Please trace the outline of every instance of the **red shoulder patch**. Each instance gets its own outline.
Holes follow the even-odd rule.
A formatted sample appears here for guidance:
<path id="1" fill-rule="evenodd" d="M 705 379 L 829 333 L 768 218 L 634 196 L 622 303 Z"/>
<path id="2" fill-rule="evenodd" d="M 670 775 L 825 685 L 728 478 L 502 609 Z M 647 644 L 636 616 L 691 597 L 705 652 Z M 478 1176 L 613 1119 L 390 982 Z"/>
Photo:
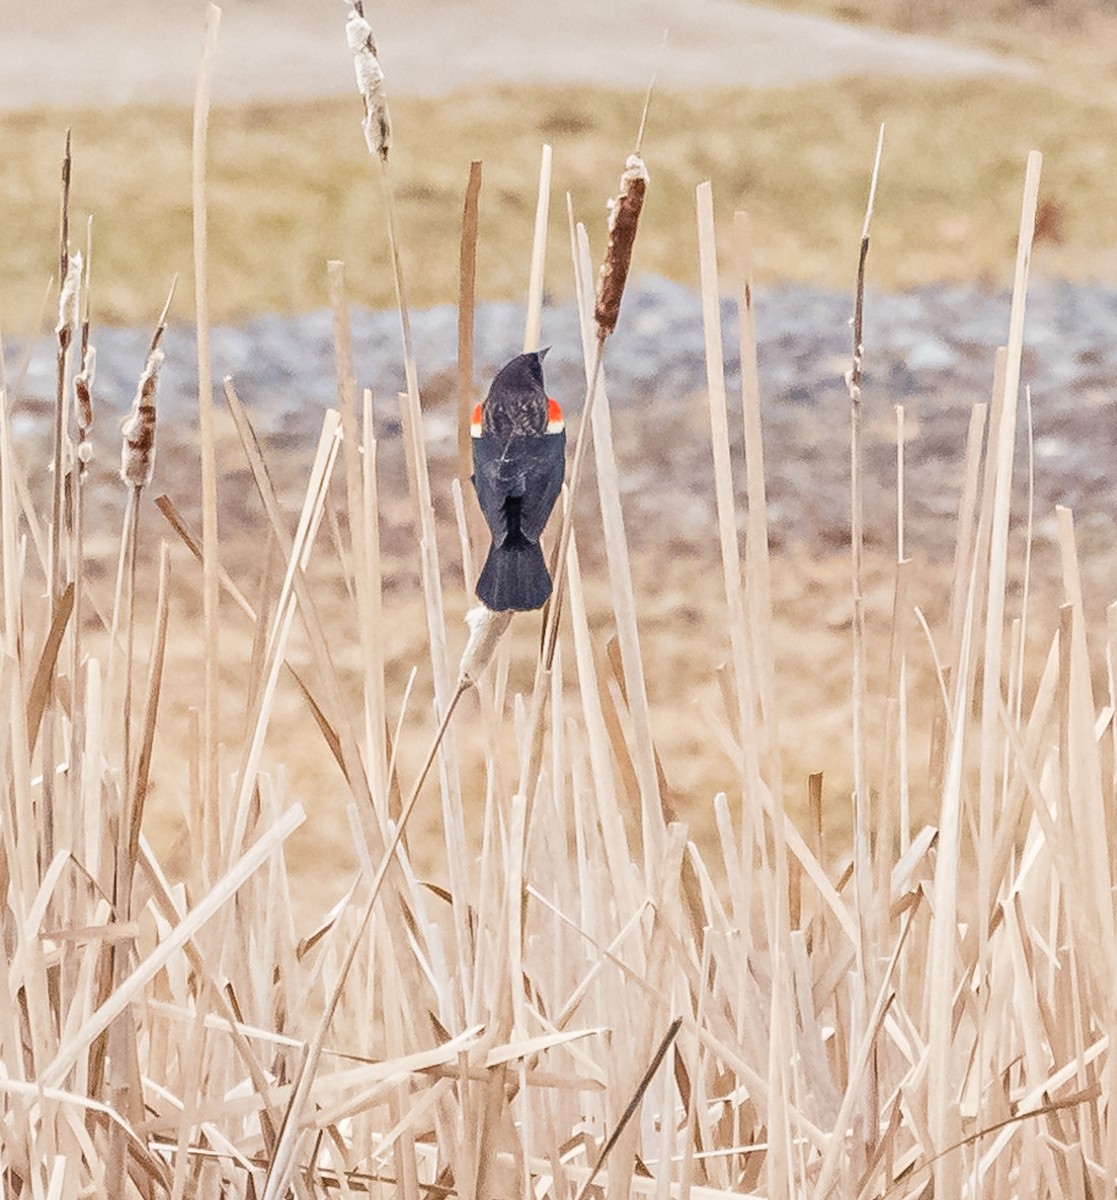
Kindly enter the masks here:
<path id="1" fill-rule="evenodd" d="M 548 419 L 547 432 L 551 434 L 561 432 L 564 428 L 564 420 L 562 411 L 560 405 L 552 398 L 548 398 Z"/>
<path id="2" fill-rule="evenodd" d="M 471 435 L 475 437 L 480 437 L 482 433 L 482 404 L 478 403 L 473 410 L 471 420 Z"/>

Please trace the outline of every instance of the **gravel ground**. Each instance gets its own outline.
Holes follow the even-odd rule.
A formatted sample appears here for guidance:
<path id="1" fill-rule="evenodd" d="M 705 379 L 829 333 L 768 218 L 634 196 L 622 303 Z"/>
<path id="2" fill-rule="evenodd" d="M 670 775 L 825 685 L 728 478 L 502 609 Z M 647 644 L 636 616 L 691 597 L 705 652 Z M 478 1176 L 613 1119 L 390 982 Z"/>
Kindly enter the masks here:
<path id="1" fill-rule="evenodd" d="M 937 285 L 901 294 L 867 296 L 864 389 L 867 530 L 871 546 L 895 545 L 895 404 L 904 404 L 906 423 L 906 524 L 910 547 L 938 558 L 950 553 L 969 411 L 991 391 L 994 348 L 1007 336 L 1009 299 L 974 286 Z M 665 280 L 644 278 L 626 300 L 618 331 L 607 347 L 606 376 L 634 541 L 686 551 L 712 530 L 712 486 L 700 308 L 697 295 Z M 762 291 L 756 298 L 758 349 L 773 541 L 818 552 L 844 545 L 848 527 L 848 402 L 842 375 L 849 365 L 851 298 L 847 295 L 797 286 Z M 1111 545 L 1117 488 L 1117 338 L 1117 289 L 1040 281 L 1029 296 L 1023 381 L 1031 387 L 1034 411 L 1036 508 L 1040 531 L 1050 529 L 1054 504 L 1072 506 L 1080 530 L 1093 530 Z M 215 375 L 231 374 L 273 451 L 302 460 L 313 445 L 324 408 L 336 404 L 331 315 L 323 311 L 296 318 L 266 317 L 212 334 Z M 405 487 L 395 395 L 404 387 L 398 319 L 394 312 L 353 312 L 354 353 L 359 381 L 373 389 L 386 488 Z M 456 311 L 447 305 L 413 315 L 430 457 L 444 484 L 454 458 Z M 115 460 L 116 420 L 129 404 L 151 332 L 144 330 L 97 330 L 100 460 Z M 18 438 L 33 439 L 45 429 L 54 387 L 53 343 L 44 338 L 35 347 L 8 346 L 7 356 Z M 549 390 L 575 415 L 584 389 L 574 307 L 565 303 L 545 309 L 543 327 Z M 172 433 L 189 445 L 196 391 L 191 330 L 169 330 L 160 395 L 163 439 Z M 476 344 L 478 387 L 521 345 L 522 307 L 505 302 L 478 308 Z M 730 399 L 740 394 L 736 307 L 725 300 L 722 311 Z M 155 484 L 190 493 L 192 481 L 163 482 L 174 468 L 162 457 Z M 1026 493 L 1026 421 L 1020 421 L 1020 498 Z M 736 452 L 742 453 L 739 404 L 734 402 Z"/>

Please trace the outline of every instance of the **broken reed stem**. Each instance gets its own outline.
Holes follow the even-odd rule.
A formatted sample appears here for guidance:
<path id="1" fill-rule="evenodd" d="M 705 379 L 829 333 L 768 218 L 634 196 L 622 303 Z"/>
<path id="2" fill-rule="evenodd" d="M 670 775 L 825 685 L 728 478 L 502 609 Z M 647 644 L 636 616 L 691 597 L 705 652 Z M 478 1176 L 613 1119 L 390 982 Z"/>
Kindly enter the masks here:
<path id="1" fill-rule="evenodd" d="M 394 197 L 387 157 L 381 157 L 381 180 L 385 206 L 386 224 L 392 268 L 393 283 L 400 320 L 405 363 L 405 375 L 408 396 L 417 406 L 419 393 L 410 316 L 398 239 Z"/>
<path id="2" fill-rule="evenodd" d="M 770 553 L 755 315 L 753 304 L 753 241 L 751 217 L 740 210 L 733 215 L 741 275 L 738 309 L 747 506 L 745 553 L 745 594 L 760 708 L 766 733 L 769 787 L 774 797 L 782 797 L 782 767 L 779 747 L 772 618 Z"/>
<path id="3" fill-rule="evenodd" d="M 135 629 L 135 584 L 139 521 L 138 514 L 142 489 L 133 485 L 128 494 L 121 550 L 121 563 L 125 586 L 123 617 L 125 622 L 124 696 L 121 708 L 122 732 L 122 795 L 127 799 L 131 794 L 131 724 Z"/>
<path id="4" fill-rule="evenodd" d="M 211 2 L 207 8 L 205 38 L 200 58 L 193 114 L 192 153 L 192 219 L 196 333 L 198 370 L 198 402 L 202 493 L 203 608 L 204 642 L 204 698 L 202 710 L 202 811 L 210 815 L 210 849 L 216 851 L 219 844 L 216 823 L 218 791 L 218 761 L 219 609 L 220 599 L 218 551 L 217 478 L 208 295 L 207 158 L 211 74 L 222 10 Z M 221 860 L 217 854 L 204 856 L 214 866 Z"/>
<path id="5" fill-rule="evenodd" d="M 305 627 L 328 696 L 327 704 L 340 718 L 337 743 L 342 751 L 338 766 L 364 813 L 373 809 L 348 712 L 336 690 L 337 682 L 325 644 L 325 635 L 305 575 L 316 533 L 322 519 L 332 473 L 340 446 L 338 411 L 326 409 L 317 449 L 295 535 L 290 534 L 282 515 L 254 433 L 230 377 L 225 377 L 225 394 L 258 492 L 280 550 L 286 559 L 286 570 L 279 594 L 273 605 L 259 673 L 260 682 L 247 714 L 246 733 L 237 776 L 233 816 L 223 831 L 232 854 L 246 834 L 258 784 L 259 760 L 269 723 L 271 707 L 297 605 L 303 614 Z"/>
<path id="6" fill-rule="evenodd" d="M 579 1191 L 576 1200 L 585 1200 L 605 1161 L 621 1136 L 624 1130 L 636 1112 L 661 1063 L 681 1029 L 684 1018 L 680 1016 L 673 1020 L 658 1047 L 634 1094 L 625 1109 L 616 1126 L 602 1148 L 589 1175 Z"/>
<path id="7" fill-rule="evenodd" d="M 458 474 L 463 490 L 472 475 L 472 449 L 471 422 L 474 403 L 474 333 L 476 298 L 476 267 L 479 221 L 479 201 L 482 184 L 482 163 L 474 160 L 471 164 L 463 207 L 459 273 L 457 389 Z M 484 545 L 489 532 L 478 504 L 466 505 L 463 529 L 472 552 Z M 473 594 L 476 578 L 471 555 L 463 557 L 463 581 L 468 596 Z"/>
<path id="8" fill-rule="evenodd" d="M 999 759 L 999 705 L 1002 695 L 1004 620 L 1006 597 L 1011 494 L 1027 293 L 1043 157 L 1033 150 L 1027 158 L 1019 228 L 1004 373 L 993 419 L 997 430 L 996 444 L 990 439 L 988 456 L 995 469 L 991 510 L 981 707 L 982 712 L 979 793 L 978 871 L 980 951 L 984 962 L 989 920 L 993 911 L 994 888 L 990 870 L 991 850 L 995 838 L 997 773 Z"/>
<path id="9" fill-rule="evenodd" d="M 909 734 L 908 723 L 907 630 L 910 607 L 905 605 L 905 612 L 897 610 L 896 619 L 900 626 L 895 632 L 898 642 L 897 719 L 896 773 L 898 797 L 899 837 L 898 847 L 901 854 L 907 851 L 911 836 L 911 819 L 908 751 Z M 905 410 L 903 404 L 896 404 L 897 440 L 896 484 L 897 490 L 897 573 L 906 569 L 905 518 Z M 891 855 L 890 847 L 886 844 L 881 851 L 882 862 L 889 862 Z"/>
<path id="10" fill-rule="evenodd" d="M 458 409 L 458 476 L 464 483 L 472 473 L 472 452 L 470 426 L 473 403 L 474 343 L 474 324 L 476 297 L 476 269 L 479 215 L 479 197 L 482 184 L 482 165 L 480 161 L 472 161 L 463 206 L 459 272 L 457 383 Z"/>
<path id="11" fill-rule="evenodd" d="M 859 251 L 854 312 L 852 365 L 847 380 L 850 403 L 851 540 L 852 626 L 852 771 L 853 775 L 855 892 L 861 926 L 862 945 L 858 948 L 859 966 L 865 985 L 872 985 L 868 973 L 868 959 L 878 931 L 867 931 L 866 923 L 872 910 L 871 832 L 872 810 L 865 767 L 865 621 L 863 587 L 863 508 L 861 454 L 861 398 L 865 272 L 870 242 L 870 230 L 883 146 L 884 128 L 882 123 L 879 132 Z"/>
<path id="12" fill-rule="evenodd" d="M 552 147 L 544 142 L 541 153 L 538 193 L 533 237 L 523 349 L 525 353 L 539 349 L 544 282 L 544 275 L 550 195 L 552 156 Z"/>
<path id="13" fill-rule="evenodd" d="M 1026 515 L 1020 608 L 1021 614 L 1021 623 L 1016 670 L 1018 683 L 1014 699 L 1013 716 L 1019 727 L 1023 716 L 1023 684 L 1025 665 L 1025 655 L 1029 625 L 1029 607 L 1035 515 L 1035 435 L 1031 386 L 1027 385 L 1024 390 L 1027 442 L 1027 484 Z"/>
<path id="14" fill-rule="evenodd" d="M 311 1089 L 321 1060 L 322 1052 L 348 977 L 360 947 L 364 944 L 369 923 L 388 871 L 402 842 L 407 826 L 459 701 L 470 685 L 461 680 L 452 696 L 432 742 L 422 768 L 396 823 L 371 884 L 370 892 L 339 969 L 322 1016 L 302 1061 L 283 1120 L 275 1151 L 270 1161 L 263 1191 L 263 1200 L 281 1200 L 286 1194 L 297 1165 L 297 1156 L 303 1115 L 309 1103 Z"/>
<path id="15" fill-rule="evenodd" d="M 542 647 L 542 659 L 545 671 L 549 673 L 553 666 L 566 582 L 566 561 L 573 528 L 574 500 L 581 477 L 586 453 L 592 437 L 591 416 L 602 373 L 606 334 L 599 330 L 585 396 L 568 480 L 559 536 L 553 562 L 553 590 L 547 609 Z"/>
<path id="16" fill-rule="evenodd" d="M 383 732 L 383 672 L 377 631 L 381 628 L 377 514 L 368 503 L 368 490 L 375 473 L 375 449 L 371 397 L 366 388 L 362 395 L 362 413 L 358 420 L 357 394 L 344 263 L 334 260 L 327 264 L 334 329 L 335 357 L 339 396 L 353 586 L 365 694 L 364 718 L 360 741 L 363 745 L 367 776 L 374 810 L 379 814 L 387 811 L 386 754 Z M 301 680 L 297 681 L 343 771 L 348 776 L 342 744 Z M 243 412 L 230 382 L 226 390 L 240 430 L 243 423 L 235 414 Z M 248 434 L 254 447 L 254 434 Z M 281 547 L 286 539 L 278 537 Z"/>

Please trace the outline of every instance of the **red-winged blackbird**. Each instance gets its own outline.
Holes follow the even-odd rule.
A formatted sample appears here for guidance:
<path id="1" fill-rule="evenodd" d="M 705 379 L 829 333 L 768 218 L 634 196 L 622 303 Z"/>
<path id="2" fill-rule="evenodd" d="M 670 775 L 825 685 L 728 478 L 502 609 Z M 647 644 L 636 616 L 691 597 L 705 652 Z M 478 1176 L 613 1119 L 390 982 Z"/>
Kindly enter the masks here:
<path id="1" fill-rule="evenodd" d="M 551 594 L 552 586 L 539 541 L 564 479 L 566 437 L 561 409 L 546 393 L 541 370 L 546 350 L 517 355 L 496 374 L 485 399 L 472 414 L 473 483 L 493 540 L 476 588 L 478 599 L 492 611 L 539 609 Z"/>

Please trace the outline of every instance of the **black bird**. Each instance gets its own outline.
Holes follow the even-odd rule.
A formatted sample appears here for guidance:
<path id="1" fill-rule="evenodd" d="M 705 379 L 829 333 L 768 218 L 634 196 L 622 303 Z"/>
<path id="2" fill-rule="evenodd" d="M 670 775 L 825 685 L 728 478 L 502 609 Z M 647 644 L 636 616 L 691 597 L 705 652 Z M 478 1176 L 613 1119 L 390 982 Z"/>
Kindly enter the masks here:
<path id="1" fill-rule="evenodd" d="M 485 400 L 475 408 L 472 417 L 473 483 L 493 540 L 476 588 L 478 599 L 492 611 L 525 611 L 540 608 L 550 596 L 553 586 L 538 542 L 564 481 L 566 435 L 560 406 L 546 394 L 541 370 L 546 350 L 517 355 L 495 375 Z"/>

